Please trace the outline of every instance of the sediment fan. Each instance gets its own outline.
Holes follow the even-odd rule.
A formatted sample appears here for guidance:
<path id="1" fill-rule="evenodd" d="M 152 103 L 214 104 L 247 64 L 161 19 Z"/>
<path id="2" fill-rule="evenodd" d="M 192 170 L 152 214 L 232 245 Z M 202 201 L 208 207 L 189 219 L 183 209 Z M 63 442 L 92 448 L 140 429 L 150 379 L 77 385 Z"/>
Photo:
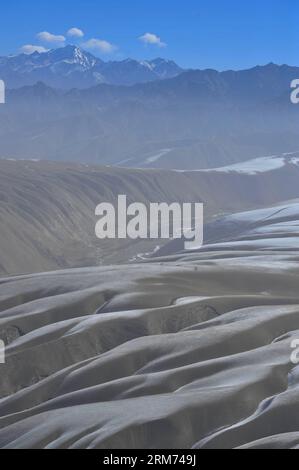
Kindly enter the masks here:
<path id="1" fill-rule="evenodd" d="M 0 410 L 0 448 L 7 448 L 252 448 L 286 448 L 299 446 L 298 387 L 298 366 L 291 361 L 292 341 L 299 336 L 298 258 L 299 202 L 293 201 L 278 206 L 228 217 L 218 222 L 216 228 L 225 225 L 225 239 L 213 241 L 202 250 L 169 255 L 149 262 L 122 266 L 80 269 L 2 279 L 0 286 L 1 305 L 0 324 L 1 337 L 6 341 L 6 363 L 2 372 Z M 240 231 L 229 231 L 237 225 Z"/>

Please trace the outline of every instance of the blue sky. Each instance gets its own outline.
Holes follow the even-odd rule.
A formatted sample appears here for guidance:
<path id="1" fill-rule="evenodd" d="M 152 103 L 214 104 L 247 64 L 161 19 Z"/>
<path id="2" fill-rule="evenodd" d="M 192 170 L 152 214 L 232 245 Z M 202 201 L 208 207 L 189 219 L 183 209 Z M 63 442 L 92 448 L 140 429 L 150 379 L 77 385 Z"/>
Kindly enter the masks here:
<path id="1" fill-rule="evenodd" d="M 24 46 L 36 46 L 47 49 L 61 46 L 66 43 L 75 43 L 82 44 L 91 51 L 105 60 L 119 60 L 129 57 L 140 59 L 150 59 L 158 56 L 173 59 L 184 67 L 203 68 L 210 67 L 223 70 L 230 68 L 238 69 L 271 62 L 299 65 L 298 55 L 299 47 L 299 0 L 137 0 L 8 0 L 1 4 L 0 17 L 0 55 L 15 54 Z M 84 32 L 84 37 L 79 37 L 79 32 L 74 36 L 68 36 L 67 31 L 71 28 L 76 28 Z M 43 34 L 37 37 L 38 33 L 50 33 L 50 35 Z"/>

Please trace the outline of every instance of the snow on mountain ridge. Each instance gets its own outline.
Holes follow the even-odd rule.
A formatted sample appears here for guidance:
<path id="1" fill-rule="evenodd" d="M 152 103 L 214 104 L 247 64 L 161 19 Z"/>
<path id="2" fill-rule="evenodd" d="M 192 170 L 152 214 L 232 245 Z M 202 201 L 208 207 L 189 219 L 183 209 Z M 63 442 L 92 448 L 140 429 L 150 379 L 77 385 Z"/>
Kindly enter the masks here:
<path id="1" fill-rule="evenodd" d="M 99 58 L 77 46 L 69 45 L 64 47 L 43 52 L 36 51 L 31 54 L 22 54 L 0 58 L 0 77 L 6 81 L 8 88 L 18 88 L 25 85 L 33 85 L 38 81 L 42 81 L 49 86 L 58 86 L 62 88 L 70 88 L 74 87 L 83 88 L 103 83 L 118 85 L 129 85 L 162 79 L 175 77 L 184 71 L 175 62 L 161 59 L 139 61 L 129 58 L 125 60 L 104 62 Z"/>

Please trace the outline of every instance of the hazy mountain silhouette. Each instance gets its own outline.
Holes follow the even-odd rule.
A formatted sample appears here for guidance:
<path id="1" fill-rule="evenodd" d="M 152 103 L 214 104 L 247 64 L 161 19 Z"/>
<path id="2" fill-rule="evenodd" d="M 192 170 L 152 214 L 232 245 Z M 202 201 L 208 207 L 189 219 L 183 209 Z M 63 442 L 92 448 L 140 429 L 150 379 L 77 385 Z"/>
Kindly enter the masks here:
<path id="1" fill-rule="evenodd" d="M 174 78 L 129 86 L 116 86 L 104 84 L 86 89 L 59 90 L 47 86 L 41 82 L 33 86 L 28 86 L 7 92 L 7 105 L 0 107 L 0 157 L 27 158 L 76 161 L 136 167 L 150 167 L 192 169 L 214 167 L 262 156 L 299 150 L 298 119 L 299 107 L 290 103 L 290 82 L 299 75 L 299 68 L 270 64 L 242 71 L 218 72 L 214 70 L 188 71 Z M 61 54 L 64 50 L 58 50 L 56 54 Z"/>

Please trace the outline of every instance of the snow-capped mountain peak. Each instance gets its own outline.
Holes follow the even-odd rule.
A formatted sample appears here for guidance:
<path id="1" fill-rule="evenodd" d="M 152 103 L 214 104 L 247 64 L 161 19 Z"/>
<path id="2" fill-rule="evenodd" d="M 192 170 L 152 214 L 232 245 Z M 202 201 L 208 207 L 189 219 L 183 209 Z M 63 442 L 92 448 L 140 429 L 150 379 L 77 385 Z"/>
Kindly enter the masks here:
<path id="1" fill-rule="evenodd" d="M 41 80 L 47 85 L 62 88 L 84 88 L 103 83 L 118 85 L 129 85 L 167 78 L 172 78 L 184 71 L 174 62 L 160 58 L 150 60 L 138 61 L 130 58 L 125 60 L 104 62 L 99 58 L 75 45 L 68 45 L 62 48 L 53 49 L 42 53 L 36 51 L 29 55 L 21 54 L 14 56 L 0 57 L 0 77 L 6 81 L 8 88 L 15 88 L 27 85 L 32 85 Z"/>

